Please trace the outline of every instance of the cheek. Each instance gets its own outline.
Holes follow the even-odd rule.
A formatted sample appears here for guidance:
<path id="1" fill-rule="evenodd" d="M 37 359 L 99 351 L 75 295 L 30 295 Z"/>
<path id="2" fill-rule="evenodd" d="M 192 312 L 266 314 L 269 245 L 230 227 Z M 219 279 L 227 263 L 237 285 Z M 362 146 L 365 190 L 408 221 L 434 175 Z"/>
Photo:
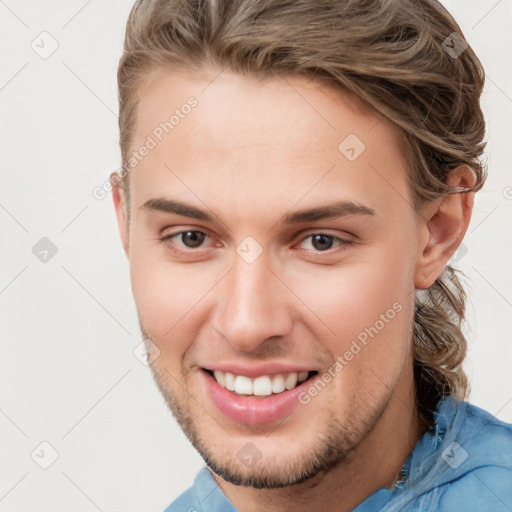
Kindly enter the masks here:
<path id="1" fill-rule="evenodd" d="M 169 339 L 175 339 L 183 320 L 186 320 L 194 305 L 204 293 L 201 285 L 188 270 L 171 265 L 160 257 L 152 257 L 152 249 L 133 247 L 130 259 L 130 269 L 133 294 L 141 324 L 151 337 L 160 344 Z"/>
<path id="2" fill-rule="evenodd" d="M 364 253 L 359 260 L 355 258 L 345 265 L 334 267 L 317 267 L 292 277 L 297 284 L 296 293 L 313 313 L 310 328 L 316 332 L 319 338 L 329 343 L 329 349 L 333 356 L 343 355 L 350 348 L 355 339 L 362 348 L 356 359 L 377 358 L 383 362 L 402 357 L 408 344 L 407 335 L 410 323 L 411 305 L 414 299 L 412 283 L 413 279 L 413 261 L 409 247 L 399 244 L 395 241 L 372 248 Z"/>

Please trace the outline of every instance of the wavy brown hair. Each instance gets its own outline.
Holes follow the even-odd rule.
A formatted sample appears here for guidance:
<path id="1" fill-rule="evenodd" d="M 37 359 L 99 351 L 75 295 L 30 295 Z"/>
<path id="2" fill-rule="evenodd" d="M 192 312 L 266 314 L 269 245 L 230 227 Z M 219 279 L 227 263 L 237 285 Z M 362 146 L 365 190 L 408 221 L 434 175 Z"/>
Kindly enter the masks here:
<path id="1" fill-rule="evenodd" d="M 484 148 L 485 123 L 479 102 L 484 83 L 484 70 L 471 47 L 460 46 L 464 38 L 459 26 L 441 4 L 434 0 L 137 0 L 127 22 L 123 54 L 118 67 L 120 144 L 124 170 L 134 138 L 138 98 L 144 86 L 159 75 L 181 69 L 198 70 L 211 65 L 263 78 L 282 76 L 304 76 L 349 94 L 390 121 L 398 132 L 409 171 L 408 177 L 415 210 L 445 194 L 479 191 L 484 184 L 487 170 L 481 160 Z M 455 269 L 449 264 L 430 288 L 416 295 L 413 346 L 417 401 L 421 412 L 429 416 L 440 398 L 451 394 L 463 399 L 468 395 L 468 382 L 462 367 L 467 345 L 463 329 L 467 296 Z M 448 173 L 460 165 L 469 166 L 476 173 L 476 184 L 470 188 L 450 188 L 446 182 Z M 125 194 L 129 195 L 129 172 L 122 172 L 121 184 Z M 462 52 L 457 57 L 444 50 L 456 43 Z"/>

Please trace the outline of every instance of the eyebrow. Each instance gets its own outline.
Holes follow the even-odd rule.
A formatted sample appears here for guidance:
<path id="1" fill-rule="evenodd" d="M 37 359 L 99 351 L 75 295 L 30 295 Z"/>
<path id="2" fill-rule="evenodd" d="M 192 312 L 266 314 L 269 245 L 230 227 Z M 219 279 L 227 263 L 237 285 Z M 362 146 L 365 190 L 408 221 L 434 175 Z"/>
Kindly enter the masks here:
<path id="1" fill-rule="evenodd" d="M 288 214 L 282 218 L 282 224 L 294 224 L 332 218 L 336 218 L 351 215 L 374 215 L 377 213 L 371 208 L 352 201 L 340 201 L 335 203 L 310 209 L 301 210 Z"/>
<path id="2" fill-rule="evenodd" d="M 377 213 L 372 208 L 352 201 L 340 201 L 335 203 L 314 208 L 301 210 L 291 213 L 286 214 L 281 220 L 281 224 L 290 225 L 352 215 L 374 215 Z M 180 201 L 163 198 L 154 198 L 146 201 L 140 208 L 141 210 L 156 211 L 184 216 L 204 221 L 210 222 L 214 222 L 214 217 L 208 213 L 192 205 L 184 203 Z"/>
<path id="3" fill-rule="evenodd" d="M 194 206 L 175 200 L 163 198 L 153 198 L 145 202 L 140 208 L 142 210 L 156 211 L 161 212 L 180 215 L 205 221 L 213 222 L 213 216 L 202 210 Z"/>

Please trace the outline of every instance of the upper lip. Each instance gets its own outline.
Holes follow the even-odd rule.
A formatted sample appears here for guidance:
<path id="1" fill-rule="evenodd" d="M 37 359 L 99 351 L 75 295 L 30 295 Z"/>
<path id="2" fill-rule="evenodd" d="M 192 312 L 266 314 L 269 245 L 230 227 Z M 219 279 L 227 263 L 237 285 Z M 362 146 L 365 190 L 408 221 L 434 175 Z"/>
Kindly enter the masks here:
<path id="1" fill-rule="evenodd" d="M 264 375 L 273 375 L 291 373 L 295 372 L 295 373 L 315 371 L 313 367 L 300 364 L 277 362 L 255 363 L 225 362 L 220 362 L 216 363 L 208 364 L 202 366 L 204 369 L 213 371 L 218 370 L 252 378 Z"/>

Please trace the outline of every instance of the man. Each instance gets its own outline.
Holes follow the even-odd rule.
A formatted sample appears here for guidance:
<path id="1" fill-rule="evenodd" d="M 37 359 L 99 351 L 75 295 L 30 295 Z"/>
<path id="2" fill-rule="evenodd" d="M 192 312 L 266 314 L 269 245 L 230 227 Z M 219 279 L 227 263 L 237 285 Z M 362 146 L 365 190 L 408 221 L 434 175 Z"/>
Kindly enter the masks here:
<path id="1" fill-rule="evenodd" d="M 170 505 L 167 511 L 295 511 L 512 510 L 511 427 L 465 401 L 468 381 L 461 367 L 467 346 L 462 330 L 465 311 L 465 293 L 450 262 L 469 225 L 475 193 L 482 188 L 487 174 L 481 163 L 485 125 L 478 101 L 484 84 L 482 67 L 451 16 L 434 0 L 419 1 L 145 0 L 137 1 L 128 20 L 124 53 L 119 66 L 121 173 L 112 173 L 113 197 L 122 243 L 130 263 L 133 293 L 155 380 L 180 426 L 207 463 L 192 487 Z"/>

